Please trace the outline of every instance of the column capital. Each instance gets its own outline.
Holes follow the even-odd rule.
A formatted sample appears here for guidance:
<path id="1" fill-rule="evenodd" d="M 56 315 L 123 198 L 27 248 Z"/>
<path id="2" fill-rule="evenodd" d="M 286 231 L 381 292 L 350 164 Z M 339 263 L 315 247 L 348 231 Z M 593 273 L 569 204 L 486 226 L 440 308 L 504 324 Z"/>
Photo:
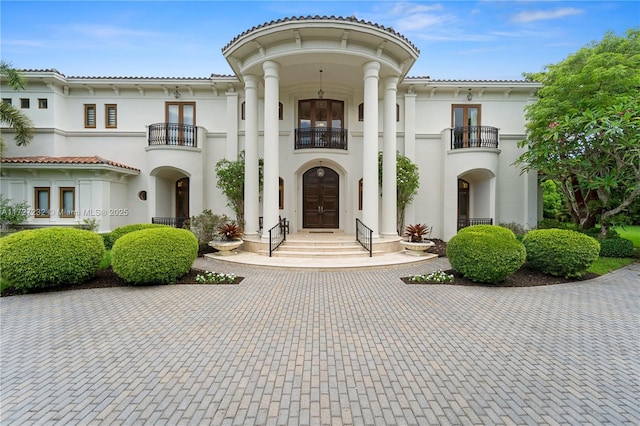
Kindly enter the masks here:
<path id="1" fill-rule="evenodd" d="M 398 78 L 398 76 L 388 76 L 383 79 L 385 86 L 385 90 L 397 90 Z"/>
<path id="2" fill-rule="evenodd" d="M 243 77 L 245 88 L 250 88 L 257 89 L 258 87 L 258 81 L 259 81 L 257 76 L 252 74 L 245 74 L 247 75 L 243 75 Z"/>
<path id="3" fill-rule="evenodd" d="M 280 64 L 274 61 L 265 61 L 262 65 L 265 74 L 264 75 L 265 78 L 272 77 L 280 79 L 279 78 L 279 76 Z"/>
<path id="4" fill-rule="evenodd" d="M 364 77 L 365 79 L 371 77 L 379 78 L 379 71 L 381 67 L 379 62 L 373 61 L 364 64 L 362 68 L 363 69 Z"/>

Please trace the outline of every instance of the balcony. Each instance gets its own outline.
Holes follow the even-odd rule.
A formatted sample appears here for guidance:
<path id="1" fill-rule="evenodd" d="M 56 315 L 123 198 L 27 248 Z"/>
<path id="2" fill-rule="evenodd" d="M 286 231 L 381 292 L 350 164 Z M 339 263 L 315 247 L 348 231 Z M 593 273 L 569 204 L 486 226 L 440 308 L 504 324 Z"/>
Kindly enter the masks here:
<path id="1" fill-rule="evenodd" d="M 451 149 L 478 148 L 498 148 L 498 128 L 487 126 L 468 126 L 466 127 L 457 127 L 450 129 L 451 133 Z"/>
<path id="2" fill-rule="evenodd" d="M 198 132 L 198 127 L 192 125 L 176 123 L 157 123 L 149 125 L 148 144 L 150 146 L 166 145 L 179 146 L 183 146 L 197 148 Z"/>
<path id="3" fill-rule="evenodd" d="M 301 128 L 295 129 L 295 149 L 336 149 L 347 150 L 347 129 L 336 128 L 338 129 L 320 127 Z"/>

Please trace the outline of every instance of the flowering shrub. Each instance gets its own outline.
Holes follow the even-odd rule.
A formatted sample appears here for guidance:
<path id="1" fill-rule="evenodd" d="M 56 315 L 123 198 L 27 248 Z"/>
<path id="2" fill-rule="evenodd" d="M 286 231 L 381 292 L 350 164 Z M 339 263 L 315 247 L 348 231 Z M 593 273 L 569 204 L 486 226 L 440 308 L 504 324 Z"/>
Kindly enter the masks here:
<path id="1" fill-rule="evenodd" d="M 205 271 L 205 274 L 198 274 L 196 277 L 196 282 L 203 284 L 233 284 L 237 278 L 235 274 L 228 274 L 213 272 Z"/>
<path id="2" fill-rule="evenodd" d="M 435 283 L 439 284 L 450 283 L 454 281 L 454 275 L 448 274 L 441 270 L 439 270 L 428 274 L 420 275 L 416 275 L 409 277 L 409 281 L 415 283 Z"/>

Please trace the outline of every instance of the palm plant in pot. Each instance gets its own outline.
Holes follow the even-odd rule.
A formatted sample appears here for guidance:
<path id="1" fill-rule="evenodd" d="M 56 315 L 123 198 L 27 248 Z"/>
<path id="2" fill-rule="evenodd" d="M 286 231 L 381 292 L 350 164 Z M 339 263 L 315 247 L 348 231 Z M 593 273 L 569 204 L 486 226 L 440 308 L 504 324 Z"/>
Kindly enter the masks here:
<path id="1" fill-rule="evenodd" d="M 431 228 L 425 224 L 409 224 L 405 229 L 405 235 L 408 239 L 405 241 L 400 241 L 400 245 L 405 248 L 405 253 L 416 255 L 426 255 L 427 250 L 434 245 L 434 243 L 424 238 L 429 235 L 431 231 Z"/>
<path id="2" fill-rule="evenodd" d="M 227 222 L 218 227 L 216 237 L 208 244 L 217 250 L 219 255 L 225 255 L 236 254 L 235 250 L 243 243 L 242 239 L 243 233 L 240 227 L 234 222 Z"/>

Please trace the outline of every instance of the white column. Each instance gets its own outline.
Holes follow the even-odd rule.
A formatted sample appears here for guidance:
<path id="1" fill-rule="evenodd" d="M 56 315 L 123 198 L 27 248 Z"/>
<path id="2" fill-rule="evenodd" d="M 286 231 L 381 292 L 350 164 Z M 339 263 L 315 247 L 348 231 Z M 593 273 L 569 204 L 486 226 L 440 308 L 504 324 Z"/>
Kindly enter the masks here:
<path id="1" fill-rule="evenodd" d="M 362 215 L 364 224 L 373 230 L 373 238 L 379 238 L 378 208 L 378 116 L 378 82 L 380 66 L 379 62 L 369 62 L 363 66 L 364 82 L 364 112 L 363 135 L 363 210 Z"/>
<path id="2" fill-rule="evenodd" d="M 398 236 L 397 225 L 397 168 L 396 153 L 397 149 L 396 100 L 398 77 L 392 76 L 384 79 L 383 138 L 382 207 L 382 223 L 381 235 L 384 237 L 394 237 Z"/>
<path id="3" fill-rule="evenodd" d="M 238 156 L 238 93 L 231 88 L 226 94 L 227 103 L 226 120 L 227 135 L 226 154 L 226 158 L 231 161 L 235 161 Z"/>
<path id="4" fill-rule="evenodd" d="M 404 118 L 404 126 L 405 130 L 404 143 L 404 155 L 413 162 L 416 163 L 416 141 L 415 137 L 416 133 L 416 118 L 415 114 L 416 94 L 410 89 L 408 93 L 404 95 L 404 107 L 405 111 Z M 405 208 L 405 224 L 415 223 L 415 207 L 412 203 Z"/>
<path id="5" fill-rule="evenodd" d="M 245 87 L 245 155 L 244 216 L 245 226 L 244 231 L 247 236 L 257 236 L 259 228 L 259 179 L 258 172 L 259 168 L 258 157 L 258 78 L 253 75 L 244 75 Z"/>
<path id="6" fill-rule="evenodd" d="M 267 231 L 278 223 L 279 217 L 279 121 L 278 117 L 279 103 L 279 64 L 272 61 L 267 61 L 263 63 L 265 89 L 264 108 L 264 180 L 263 207 L 264 225 L 262 238 L 267 240 L 269 236 Z"/>

